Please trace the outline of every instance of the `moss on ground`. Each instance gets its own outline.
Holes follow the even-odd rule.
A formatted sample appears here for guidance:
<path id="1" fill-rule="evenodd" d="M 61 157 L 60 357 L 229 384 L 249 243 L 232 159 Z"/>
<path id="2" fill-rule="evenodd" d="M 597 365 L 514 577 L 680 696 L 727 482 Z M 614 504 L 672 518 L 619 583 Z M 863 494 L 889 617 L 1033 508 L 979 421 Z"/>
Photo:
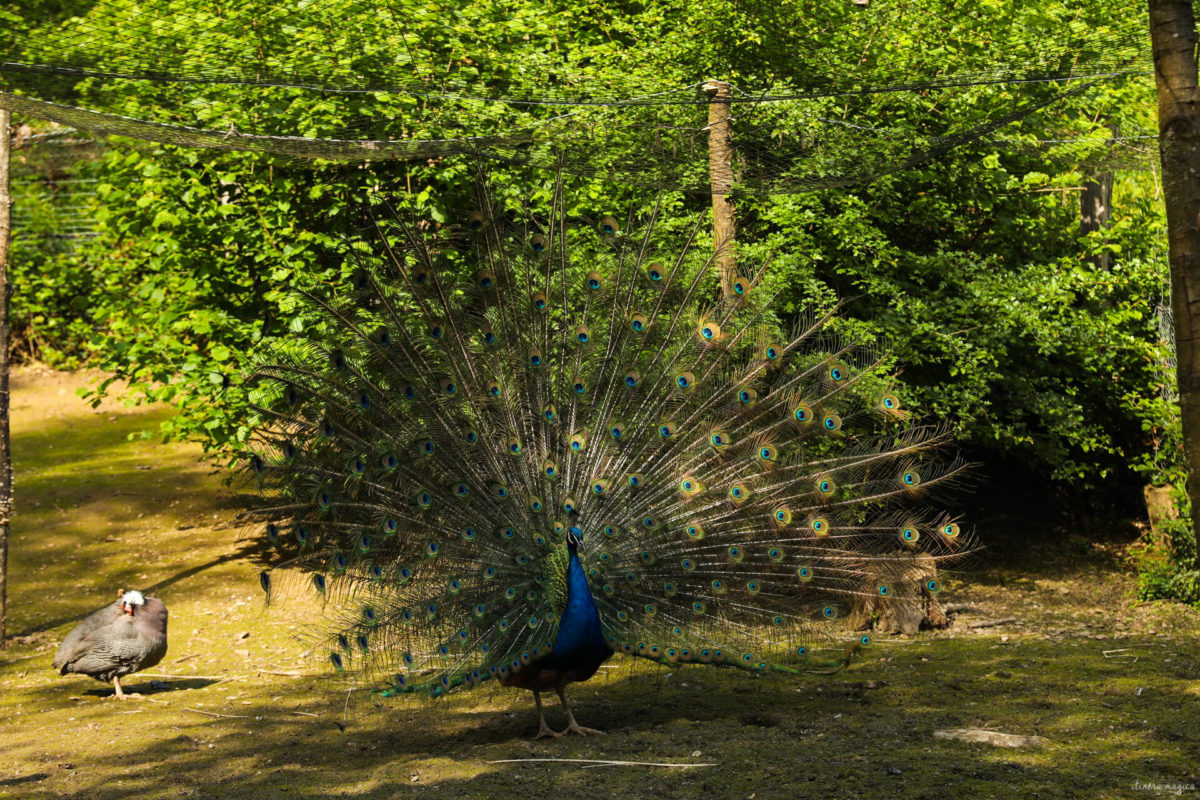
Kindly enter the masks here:
<path id="1" fill-rule="evenodd" d="M 572 692 L 580 722 L 610 731 L 608 737 L 530 742 L 536 724 L 528 694 L 493 687 L 432 702 L 410 697 L 377 705 L 348 695 L 311 666 L 298 621 L 319 612 L 306 600 L 264 610 L 253 567 L 237 557 L 234 503 L 194 447 L 126 437 L 155 426 L 162 413 L 107 404 L 94 411 L 73 395 L 87 375 L 27 371 L 14 380 L 13 433 L 18 505 L 13 527 L 9 621 L 15 639 L 0 657 L 0 797 L 99 800 L 436 797 L 849 798 L 1187 797 L 1200 789 L 1173 791 L 1172 785 L 1200 785 L 1200 623 L 1194 611 L 1175 605 L 1133 603 L 1131 574 L 1109 544 L 1076 538 L 1076 551 L 1030 546 L 1015 554 L 984 556 L 947 594 L 975 609 L 948 632 L 880 641 L 854 666 L 830 678 L 766 679 L 693 666 L 677 671 L 615 659 L 600 675 Z M 108 699 L 112 688 L 79 676 L 59 677 L 49 665 L 55 646 L 74 623 L 124 587 L 148 588 L 170 606 L 170 651 L 158 668 L 126 681 L 145 698 L 121 703 Z M 1044 736 L 1045 748 L 1006 749 L 934 738 L 935 730 L 966 727 Z M 527 759 L 590 759 L 711 764 L 687 770 L 642 766 L 587 767 L 578 763 Z M 975 629 L 966 625 L 986 619 L 1014 621 Z"/>

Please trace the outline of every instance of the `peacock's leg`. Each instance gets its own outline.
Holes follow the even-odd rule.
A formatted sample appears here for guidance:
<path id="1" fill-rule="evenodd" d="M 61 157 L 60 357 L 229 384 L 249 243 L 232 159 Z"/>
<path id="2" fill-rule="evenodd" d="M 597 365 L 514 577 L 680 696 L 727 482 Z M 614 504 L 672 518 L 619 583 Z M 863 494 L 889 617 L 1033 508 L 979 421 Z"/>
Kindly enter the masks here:
<path id="1" fill-rule="evenodd" d="M 115 689 L 115 697 L 119 699 L 125 699 L 125 694 L 120 683 L 120 676 L 114 676 L 113 681 Z"/>
<path id="2" fill-rule="evenodd" d="M 569 705 L 565 692 L 565 687 L 561 685 L 555 688 L 568 721 L 568 726 L 562 733 L 557 735 L 565 735 L 570 733 L 574 733 L 580 735 L 606 735 L 605 731 L 580 726 L 575 719 Z"/>
<path id="3" fill-rule="evenodd" d="M 534 689 L 533 693 L 538 713 L 539 729 L 534 739 L 539 739 L 545 737 L 552 737 L 556 738 L 562 735 L 552 730 L 547 723 L 544 717 L 544 713 L 539 690 Z"/>

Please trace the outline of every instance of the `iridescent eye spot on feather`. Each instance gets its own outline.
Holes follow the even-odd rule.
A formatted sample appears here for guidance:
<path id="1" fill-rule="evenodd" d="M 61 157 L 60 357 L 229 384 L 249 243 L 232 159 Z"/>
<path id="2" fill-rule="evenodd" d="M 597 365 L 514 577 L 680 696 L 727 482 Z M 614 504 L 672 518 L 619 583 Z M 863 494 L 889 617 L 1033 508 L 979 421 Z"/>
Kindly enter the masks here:
<path id="1" fill-rule="evenodd" d="M 543 533 L 534 533 L 532 536 L 532 540 L 536 546 L 540 548 L 544 548 L 548 543 L 548 541 Z"/>
<path id="2" fill-rule="evenodd" d="M 803 582 L 807 582 L 812 580 L 813 574 L 812 569 L 808 566 L 799 566 L 796 571 L 797 577 Z"/>
<path id="3" fill-rule="evenodd" d="M 834 363 L 829 370 L 829 375 L 830 379 L 836 382 L 841 382 L 846 378 L 848 373 L 845 365 L 840 363 Z"/>
<path id="4" fill-rule="evenodd" d="M 801 403 L 793 408 L 792 414 L 794 419 L 799 423 L 806 424 L 810 422 L 813 418 L 813 412 L 810 406 L 805 403 Z"/>
<path id="5" fill-rule="evenodd" d="M 398 459 L 393 453 L 386 453 L 380 458 L 380 463 L 387 472 L 392 472 L 398 467 Z"/>
<path id="6" fill-rule="evenodd" d="M 545 311 L 549 304 L 547 296 L 541 292 L 533 293 L 532 300 L 532 306 L 538 311 Z"/>
<path id="7" fill-rule="evenodd" d="M 265 530 L 268 541 L 273 545 L 277 546 L 280 542 L 280 532 L 278 526 L 273 523 L 268 523 Z"/>
<path id="8" fill-rule="evenodd" d="M 493 482 L 489 488 L 491 496 L 496 499 L 500 500 L 504 500 L 508 498 L 509 492 L 507 487 L 505 484 L 497 482 Z"/>
<path id="9" fill-rule="evenodd" d="M 833 432 L 839 430 L 842 426 L 842 420 L 839 415 L 830 413 L 823 419 L 823 426 L 826 431 Z"/>
<path id="10" fill-rule="evenodd" d="M 533 349 L 529 351 L 528 360 L 529 365 L 533 367 L 540 367 L 543 363 L 543 359 L 539 350 Z"/>
<path id="11" fill-rule="evenodd" d="M 372 607 L 367 606 L 362 609 L 363 623 L 369 625 L 373 625 L 377 622 L 376 613 Z"/>
<path id="12" fill-rule="evenodd" d="M 732 288 L 735 295 L 742 297 L 746 296 L 750 291 L 750 280 L 742 276 L 736 276 L 732 282 Z"/>
<path id="13" fill-rule="evenodd" d="M 429 337 L 435 340 L 439 340 L 442 338 L 444 331 L 443 327 L 439 324 L 435 323 L 428 328 Z"/>
<path id="14" fill-rule="evenodd" d="M 324 593 L 326 589 L 327 584 L 325 576 L 319 573 L 314 573 L 312 577 L 312 582 L 315 590 L 320 593 Z"/>
<path id="15" fill-rule="evenodd" d="M 344 666 L 342 657 L 337 653 L 330 653 L 330 661 L 336 671 L 342 671 Z"/>
<path id="16" fill-rule="evenodd" d="M 685 531 L 689 538 L 693 540 L 700 540 L 704 538 L 705 532 L 702 526 L 696 522 L 686 525 Z"/>
<path id="17" fill-rule="evenodd" d="M 816 517 L 810 521 L 810 528 L 815 535 L 820 536 L 824 536 L 828 534 L 829 530 L 829 522 L 823 517 Z"/>
<path id="18" fill-rule="evenodd" d="M 506 446 L 506 450 L 510 455 L 519 456 L 522 452 L 522 445 L 519 439 L 515 437 L 510 437 L 507 441 Z"/>
<path id="19" fill-rule="evenodd" d="M 663 265 L 657 262 L 647 265 L 645 274 L 652 284 L 658 284 L 662 282 L 666 276 Z"/>
<path id="20" fill-rule="evenodd" d="M 633 488 L 637 488 L 643 485 L 644 481 L 644 476 L 640 473 L 631 473 L 627 478 L 628 484 Z"/>
<path id="21" fill-rule="evenodd" d="M 630 326 L 633 331 L 639 333 L 644 332 L 648 322 L 646 315 L 641 313 L 633 313 L 630 318 Z"/>
<path id="22" fill-rule="evenodd" d="M 491 580 L 495 578 L 497 574 L 497 570 L 491 566 L 487 566 L 482 569 L 482 576 L 484 580 Z"/>
<path id="23" fill-rule="evenodd" d="M 483 229 L 485 220 L 483 214 L 479 212 L 472 212 L 467 219 L 467 227 L 473 232 L 478 232 Z"/>
<path id="24" fill-rule="evenodd" d="M 730 487 L 728 491 L 728 497 L 736 504 L 740 504 L 747 500 L 750 496 L 750 491 L 748 487 L 741 483 L 737 483 Z"/>
<path id="25" fill-rule="evenodd" d="M 743 561 L 745 556 L 744 552 L 740 547 L 735 545 L 728 548 L 727 552 L 729 559 L 732 563 L 739 564 Z"/>
<path id="26" fill-rule="evenodd" d="M 360 635 L 356 637 L 356 644 L 363 653 L 369 652 L 369 643 L 367 635 Z"/>
<path id="27" fill-rule="evenodd" d="M 570 436 L 568 440 L 568 446 L 572 452 L 577 453 L 581 452 L 586 448 L 588 441 L 588 436 L 586 431 L 577 431 Z"/>
<path id="28" fill-rule="evenodd" d="M 543 502 L 538 496 L 531 496 L 529 499 L 529 507 L 532 512 L 539 513 L 543 510 Z"/>
<path id="29" fill-rule="evenodd" d="M 414 284 L 418 286 L 424 286 L 430 280 L 430 274 L 427 268 L 419 266 L 412 271 L 411 276 Z"/>
<path id="30" fill-rule="evenodd" d="M 331 368 L 338 371 L 344 370 L 347 366 L 347 362 L 343 353 L 339 350 L 334 350 L 329 353 L 328 361 Z"/>
<path id="31" fill-rule="evenodd" d="M 725 594 L 727 590 L 723 582 L 717 578 L 711 581 L 710 585 L 713 592 L 718 595 Z"/>
<path id="32" fill-rule="evenodd" d="M 686 477 L 680 481 L 679 488 L 680 492 L 686 496 L 695 496 L 704 490 L 703 484 L 694 478 Z"/>
<path id="33" fill-rule="evenodd" d="M 624 434 L 626 429 L 625 423 L 615 422 L 610 425 L 610 435 L 615 440 L 620 440 Z"/>
<path id="34" fill-rule="evenodd" d="M 858 642 L 859 646 L 864 647 L 870 646 L 872 640 L 870 636 L 865 634 L 860 636 Z"/>
<path id="35" fill-rule="evenodd" d="M 385 517 L 381 523 L 380 528 L 384 535 L 391 535 L 395 534 L 398 528 L 398 524 L 396 520 L 390 517 Z"/>
<path id="36" fill-rule="evenodd" d="M 373 539 L 369 534 L 364 533 L 359 536 L 358 543 L 358 549 L 361 554 L 367 554 L 371 549 L 373 545 Z"/>
<path id="37" fill-rule="evenodd" d="M 744 388 L 737 391 L 737 395 L 738 401 L 741 405 L 746 406 L 754 405 L 757 401 L 757 393 L 754 389 Z"/>
<path id="38" fill-rule="evenodd" d="M 439 387 L 441 394 L 448 397 L 453 396 L 457 393 L 457 386 L 453 380 L 449 378 L 444 378 L 439 381 Z"/>
<path id="39" fill-rule="evenodd" d="M 619 233 L 619 226 L 617 220 L 613 217 L 606 214 L 600 221 L 598 226 L 601 233 L 606 236 L 613 236 Z"/>
<path id="40" fill-rule="evenodd" d="M 568 495 L 563 501 L 562 504 L 563 509 L 569 515 L 573 513 L 577 510 L 578 504 L 573 496 Z"/>
<path id="41" fill-rule="evenodd" d="M 417 394 L 416 387 L 410 383 L 401 384 L 400 391 L 401 397 L 406 400 L 412 400 L 416 398 Z"/>
<path id="42" fill-rule="evenodd" d="M 891 594 L 891 589 L 886 585 L 880 585 L 877 590 L 880 597 L 889 597 Z"/>
<path id="43" fill-rule="evenodd" d="M 546 403 L 542 409 L 542 417 L 548 422 L 553 422 L 557 420 L 556 407 L 551 403 Z"/>
<path id="44" fill-rule="evenodd" d="M 303 526 L 297 525 L 294 531 L 294 536 L 299 544 L 304 545 L 308 543 L 308 532 Z"/>
<path id="45" fill-rule="evenodd" d="M 900 403 L 898 398 L 894 395 L 890 394 L 886 394 L 881 399 L 879 404 L 881 409 L 887 412 L 892 412 L 900 410 Z"/>
<path id="46" fill-rule="evenodd" d="M 747 592 L 751 594 L 758 594 L 761 589 L 759 583 L 752 580 L 747 582 L 746 587 Z"/>
<path id="47" fill-rule="evenodd" d="M 516 534 L 515 530 L 511 526 L 507 526 L 500 529 L 499 534 L 501 537 L 507 541 L 511 541 L 515 538 Z"/>
<path id="48" fill-rule="evenodd" d="M 664 594 L 668 597 L 674 597 L 677 593 L 677 589 L 674 583 L 670 582 L 666 582 L 663 586 Z"/>
<path id="49" fill-rule="evenodd" d="M 490 380 L 486 386 L 486 391 L 489 396 L 493 398 L 499 398 L 501 395 L 501 388 L 499 382 L 495 380 Z"/>
<path id="50" fill-rule="evenodd" d="M 675 383 L 676 387 L 682 390 L 686 390 L 691 389 L 695 383 L 694 373 L 687 371 L 680 373 L 675 376 Z"/>
<path id="51" fill-rule="evenodd" d="M 677 429 L 676 423 L 669 421 L 660 423 L 657 430 L 661 438 L 666 439 L 670 438 L 676 433 Z"/>
<path id="52" fill-rule="evenodd" d="M 333 437 L 335 430 L 331 422 L 327 419 L 322 419 L 318 425 L 318 429 L 321 436 L 328 438 Z"/>
<path id="53" fill-rule="evenodd" d="M 732 438 L 725 430 L 717 430 L 709 434 L 708 441 L 709 445 L 718 450 L 728 447 L 732 442 Z"/>
<path id="54" fill-rule="evenodd" d="M 773 547 L 768 550 L 767 555 L 770 560 L 777 562 L 782 561 L 784 557 L 784 552 L 781 548 Z"/>
<path id="55" fill-rule="evenodd" d="M 904 543 L 909 545 L 916 544 L 920 538 L 920 533 L 916 526 L 910 524 L 902 527 L 899 532 L 900 538 Z"/>
<path id="56" fill-rule="evenodd" d="M 370 407 L 371 403 L 369 395 L 364 391 L 360 391 L 356 398 L 356 404 L 359 408 L 364 410 Z"/>
<path id="57" fill-rule="evenodd" d="M 695 570 L 696 566 L 695 562 L 689 558 L 685 557 L 681 559 L 680 565 L 682 569 L 687 572 L 691 572 Z"/>
<path id="58" fill-rule="evenodd" d="M 402 565 L 396 568 L 397 583 L 401 586 L 407 585 L 413 577 L 413 571 L 406 566 Z"/>
<path id="59" fill-rule="evenodd" d="M 547 245 L 546 238 L 540 234 L 536 234 L 529 238 L 529 248 L 535 253 L 540 254 L 545 252 Z"/>
<path id="60" fill-rule="evenodd" d="M 576 341 L 580 344 L 584 345 L 590 342 L 590 329 L 585 325 L 577 325 L 574 333 Z"/>
<path id="61" fill-rule="evenodd" d="M 480 270 L 475 274 L 476 285 L 481 289 L 487 291 L 495 287 L 496 281 L 496 277 L 494 273 L 489 270 Z"/>
<path id="62" fill-rule="evenodd" d="M 333 500 L 332 495 L 326 491 L 319 491 L 316 495 L 316 502 L 319 507 L 324 510 L 328 510 L 332 504 Z"/>
<path id="63" fill-rule="evenodd" d="M 831 478 L 824 478 L 817 481 L 816 488 L 820 495 L 827 497 L 833 494 L 836 488 L 836 485 Z"/>
<path id="64" fill-rule="evenodd" d="M 703 602 L 699 601 L 695 601 L 692 605 L 692 609 L 695 614 L 702 615 L 706 613 L 706 606 Z"/>
<path id="65" fill-rule="evenodd" d="M 785 526 L 790 525 L 793 519 L 793 514 L 787 506 L 776 508 L 772 515 L 773 519 L 778 525 Z"/>
<path id="66" fill-rule="evenodd" d="M 587 382 L 580 376 L 573 377 L 572 390 L 578 395 L 583 395 L 587 390 Z"/>
<path id="67" fill-rule="evenodd" d="M 454 495 L 459 498 L 465 498 L 469 496 L 469 488 L 467 484 L 463 482 L 457 482 L 452 485 L 451 490 Z"/>
<path id="68" fill-rule="evenodd" d="M 490 345 L 495 344 L 497 340 L 497 337 L 493 328 L 485 325 L 481 329 L 480 336 L 485 345 Z"/>
<path id="69" fill-rule="evenodd" d="M 836 619 L 839 615 L 838 609 L 833 606 L 827 606 L 822 609 L 822 615 L 827 619 Z"/>
<path id="70" fill-rule="evenodd" d="M 439 556 L 441 551 L 440 544 L 435 541 L 431 541 L 426 544 L 425 551 L 425 555 L 429 558 L 435 558 Z"/>
<path id="71" fill-rule="evenodd" d="M 770 361 L 774 361 L 779 359 L 783 352 L 783 348 L 777 344 L 770 344 L 764 347 L 763 354 L 766 359 Z"/>
<path id="72" fill-rule="evenodd" d="M 619 530 L 616 526 L 610 525 L 606 525 L 603 529 L 604 534 L 610 538 L 615 537 L 619 534 Z"/>
<path id="73" fill-rule="evenodd" d="M 463 530 L 462 535 L 463 541 L 472 542 L 477 538 L 477 532 L 475 528 L 467 526 Z"/>
<path id="74" fill-rule="evenodd" d="M 941 528 L 941 533 L 946 537 L 952 539 L 957 537 L 960 532 L 959 526 L 955 523 L 948 523 Z"/>
<path id="75" fill-rule="evenodd" d="M 463 437 L 464 441 L 469 445 L 474 445 L 479 441 L 479 433 L 473 429 L 468 429 L 464 432 Z"/>
<path id="76" fill-rule="evenodd" d="M 601 496 L 607 492 L 609 484 L 607 480 L 602 479 L 594 481 L 591 485 L 591 490 L 594 495 Z"/>
<path id="77" fill-rule="evenodd" d="M 778 457 L 778 449 L 772 445 L 763 445 L 757 450 L 756 455 L 757 460 L 767 464 L 774 463 Z"/>
<path id="78" fill-rule="evenodd" d="M 370 336 L 371 341 L 376 345 L 383 348 L 389 347 L 391 342 L 390 335 L 386 327 L 379 326 Z"/>
<path id="79" fill-rule="evenodd" d="M 644 528 L 652 530 L 658 528 L 658 520 L 652 515 L 647 514 L 641 519 L 641 523 Z"/>
<path id="80" fill-rule="evenodd" d="M 901 474 L 900 479 L 901 484 L 907 488 L 916 488 L 921 482 L 921 476 L 914 470 L 906 470 Z"/>
<path id="81" fill-rule="evenodd" d="M 721 334 L 721 329 L 719 324 L 711 321 L 704 320 L 699 325 L 697 329 L 698 334 L 702 340 L 709 342 L 719 339 Z"/>
<path id="82" fill-rule="evenodd" d="M 592 270 L 588 272 L 585 277 L 585 285 L 589 291 L 598 291 L 603 285 L 603 277 L 600 272 Z"/>
<path id="83" fill-rule="evenodd" d="M 623 378 L 625 385 L 629 388 L 636 388 L 640 379 L 639 373 L 635 370 L 631 370 L 626 372 Z"/>
<path id="84" fill-rule="evenodd" d="M 553 479 L 557 477 L 559 473 L 557 462 L 552 459 L 546 459 L 542 465 L 542 472 L 543 476 L 549 479 Z"/>
<path id="85" fill-rule="evenodd" d="M 335 553 L 330 561 L 330 566 L 333 571 L 339 575 L 345 572 L 348 562 L 344 554 L 339 553 Z"/>
<path id="86" fill-rule="evenodd" d="M 417 444 L 417 449 L 420 454 L 427 457 L 433 455 L 436 450 L 436 444 L 430 439 L 422 439 Z"/>
<path id="87" fill-rule="evenodd" d="M 368 272 L 361 267 L 354 270 L 351 275 L 350 281 L 352 288 L 356 291 L 362 291 L 368 287 L 370 282 L 370 277 Z"/>
<path id="88" fill-rule="evenodd" d="M 377 582 L 382 580 L 385 573 L 382 567 L 377 564 L 373 564 L 368 568 L 368 572 L 370 579 Z"/>
<path id="89" fill-rule="evenodd" d="M 931 579 L 925 583 L 925 588 L 930 594 L 935 594 L 941 591 L 942 585 L 937 579 Z"/>

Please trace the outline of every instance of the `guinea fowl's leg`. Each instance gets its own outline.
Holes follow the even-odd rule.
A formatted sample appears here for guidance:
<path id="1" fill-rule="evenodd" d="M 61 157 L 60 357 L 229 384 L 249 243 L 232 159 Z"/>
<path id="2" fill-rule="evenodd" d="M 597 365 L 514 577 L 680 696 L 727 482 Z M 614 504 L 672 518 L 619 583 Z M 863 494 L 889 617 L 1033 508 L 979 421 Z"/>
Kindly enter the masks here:
<path id="1" fill-rule="evenodd" d="M 120 683 L 120 676 L 114 676 L 113 681 L 115 689 L 115 693 L 114 697 L 118 699 L 125 699 L 126 696 L 124 692 Z"/>
<path id="2" fill-rule="evenodd" d="M 545 720 L 540 694 L 539 690 L 533 690 L 533 693 L 538 713 L 539 730 L 533 739 L 539 739 L 545 737 L 560 737 L 562 734 L 556 732 L 551 729 Z"/>
<path id="3" fill-rule="evenodd" d="M 580 735 L 606 735 L 605 731 L 580 726 L 575 719 L 568 703 L 565 692 L 565 687 L 561 685 L 555 688 L 568 721 L 568 726 L 562 733 L 557 735 L 565 735 L 570 733 L 574 733 Z"/>

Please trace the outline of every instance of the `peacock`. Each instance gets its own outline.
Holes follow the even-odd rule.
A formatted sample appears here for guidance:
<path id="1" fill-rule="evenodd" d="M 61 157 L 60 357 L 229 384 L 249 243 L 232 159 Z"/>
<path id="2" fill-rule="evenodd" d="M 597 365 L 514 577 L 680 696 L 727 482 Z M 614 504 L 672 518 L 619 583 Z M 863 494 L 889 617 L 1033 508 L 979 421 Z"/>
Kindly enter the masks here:
<path id="1" fill-rule="evenodd" d="M 957 522 L 921 497 L 961 472 L 962 462 L 944 457 L 946 434 L 905 412 L 876 351 L 839 334 L 838 308 L 780 323 L 764 285 L 768 264 L 734 277 L 729 301 L 715 295 L 714 257 L 697 244 L 704 230 L 660 202 L 617 217 L 575 208 L 559 182 L 543 202 L 516 202 L 481 179 L 451 220 L 440 223 L 404 207 L 372 206 L 362 234 L 341 249 L 342 281 L 293 289 L 297 301 L 290 335 L 259 360 L 246 382 L 257 422 L 243 457 L 264 498 L 251 519 L 267 554 L 261 582 L 269 597 L 280 569 L 306 575 L 328 605 L 330 630 L 322 634 L 332 668 L 389 696 L 418 692 L 436 696 L 494 681 L 534 692 L 539 737 L 599 733 L 576 723 L 565 692 L 568 684 L 589 679 L 614 652 L 669 666 L 710 665 L 762 674 L 796 674 L 836 667 L 868 640 L 833 622 L 861 602 L 914 604 L 941 588 L 934 567 L 969 548 Z M 557 693 L 568 725 L 561 733 L 546 724 L 541 693 Z"/>

